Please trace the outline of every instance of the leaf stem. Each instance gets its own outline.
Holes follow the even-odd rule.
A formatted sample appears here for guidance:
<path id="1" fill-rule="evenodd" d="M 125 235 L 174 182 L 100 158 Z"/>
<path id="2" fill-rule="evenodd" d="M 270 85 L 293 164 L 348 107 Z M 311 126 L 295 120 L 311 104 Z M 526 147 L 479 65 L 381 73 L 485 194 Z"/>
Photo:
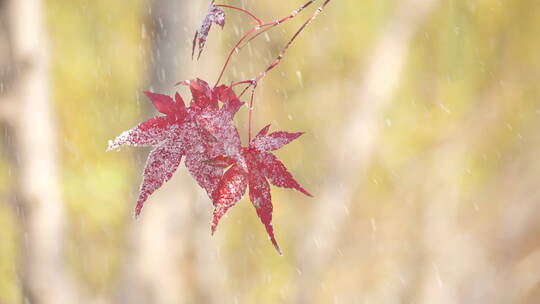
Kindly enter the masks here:
<path id="1" fill-rule="evenodd" d="M 309 24 L 313 22 L 319 14 L 323 11 L 326 6 L 331 0 L 325 0 L 323 4 L 319 7 L 317 9 L 312 15 L 296 32 L 286 45 L 282 49 L 274 62 L 271 64 L 262 72 L 255 78 L 255 82 L 257 82 L 261 79 L 266 76 L 267 73 L 278 65 L 279 65 L 285 54 L 289 48 L 299 35 Z"/>
<path id="2" fill-rule="evenodd" d="M 248 124 L 248 146 L 251 142 L 252 134 L 252 121 L 253 109 L 253 105 L 255 90 L 257 86 L 257 83 L 253 82 L 251 86 L 252 88 L 249 105 Z M 248 88 L 244 89 L 247 90 L 247 89 Z"/>
<path id="3" fill-rule="evenodd" d="M 254 19 L 260 27 L 263 23 L 261 19 L 260 19 L 250 12 L 244 9 L 237 7 L 229 5 L 221 4 L 216 4 L 215 7 L 229 8 L 230 9 L 236 10 L 242 12 L 247 15 Z"/>
<path id="4" fill-rule="evenodd" d="M 238 51 L 242 49 L 250 43 L 250 42 L 271 29 L 275 27 L 280 24 L 275 23 L 277 24 L 268 25 L 264 25 L 264 29 L 263 29 L 252 36 L 242 45 L 238 47 Z"/>
<path id="5" fill-rule="evenodd" d="M 229 87 L 234 87 L 238 85 L 245 84 L 252 84 L 252 80 L 244 80 L 246 81 L 242 81 L 234 83 Z"/>
<path id="6" fill-rule="evenodd" d="M 246 91 L 252 86 L 253 82 L 254 81 L 250 80 L 249 79 L 250 85 L 246 86 L 246 88 L 244 88 L 244 89 L 238 96 L 239 99 L 243 96 Z"/>
<path id="7" fill-rule="evenodd" d="M 215 87 L 218 85 L 231 59 L 233 54 L 237 51 L 239 45 L 250 35 L 259 28 L 257 27 L 253 27 L 255 28 L 252 28 L 247 32 L 244 35 L 236 44 L 233 48 L 229 53 L 222 69 L 214 86 Z"/>

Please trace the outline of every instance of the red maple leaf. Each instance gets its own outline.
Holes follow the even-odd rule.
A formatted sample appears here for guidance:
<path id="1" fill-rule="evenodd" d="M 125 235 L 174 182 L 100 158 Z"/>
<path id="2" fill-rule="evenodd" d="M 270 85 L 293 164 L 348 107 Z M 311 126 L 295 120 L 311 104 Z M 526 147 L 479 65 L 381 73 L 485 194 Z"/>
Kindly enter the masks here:
<path id="1" fill-rule="evenodd" d="M 205 189 L 209 196 L 214 193 L 223 174 L 223 169 L 206 163 L 205 160 L 224 154 L 237 160 L 241 149 L 230 148 L 239 146 L 240 141 L 238 133 L 232 121 L 234 115 L 242 105 L 230 87 L 222 86 L 212 90 L 205 81 L 198 79 L 192 81 L 186 81 L 181 83 L 189 86 L 193 99 L 188 109 L 181 97 L 177 92 L 174 100 L 168 96 L 149 92 L 145 93 L 152 102 L 157 110 L 166 115 L 152 118 L 123 133 L 114 140 L 109 142 L 109 150 L 114 150 L 124 145 L 139 146 L 155 146 L 150 154 L 145 168 L 134 215 L 139 216 L 144 203 L 150 195 L 168 181 L 179 166 L 182 156 L 185 156 L 185 164 L 188 170 L 200 186 Z M 223 107 L 218 107 L 218 100 L 224 103 Z"/>
<path id="2" fill-rule="evenodd" d="M 260 131 L 247 148 L 242 148 L 242 162 L 227 156 L 221 156 L 208 160 L 207 163 L 215 167 L 224 168 L 231 166 L 224 174 L 213 195 L 214 213 L 211 228 L 213 234 L 222 216 L 243 197 L 249 184 L 249 197 L 275 248 L 281 255 L 281 250 L 275 238 L 272 223 L 272 215 L 273 207 L 271 197 L 269 182 L 276 186 L 298 190 L 308 196 L 313 196 L 299 185 L 283 164 L 270 151 L 278 150 L 304 133 L 275 132 L 268 135 L 269 125 Z"/>
<path id="3" fill-rule="evenodd" d="M 195 49 L 197 42 L 198 37 L 198 46 L 199 50 L 198 57 L 199 58 L 204 48 L 212 23 L 218 24 L 222 29 L 225 24 L 225 15 L 224 11 L 220 8 L 215 6 L 211 3 L 205 16 L 201 23 L 199 28 L 196 32 L 193 42 L 192 51 L 192 57 L 194 57 Z"/>

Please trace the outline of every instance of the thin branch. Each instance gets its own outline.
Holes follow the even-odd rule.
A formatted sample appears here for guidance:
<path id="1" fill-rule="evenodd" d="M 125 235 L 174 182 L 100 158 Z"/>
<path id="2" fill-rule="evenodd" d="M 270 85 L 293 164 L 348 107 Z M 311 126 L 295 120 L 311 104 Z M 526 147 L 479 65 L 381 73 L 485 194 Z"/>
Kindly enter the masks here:
<path id="1" fill-rule="evenodd" d="M 317 0 L 310 0 L 299 8 L 295 10 L 289 15 L 280 19 L 278 19 L 272 22 L 262 23 L 262 21 L 248 11 L 237 7 L 226 5 L 214 5 L 217 7 L 221 7 L 233 9 L 240 11 L 250 16 L 257 22 L 257 26 L 251 28 L 244 34 L 229 53 L 214 86 L 215 87 L 219 84 L 230 61 L 233 54 L 266 31 L 284 22 L 293 18 Z M 316 19 L 316 18 L 324 9 L 331 0 L 325 0 L 302 26 L 297 30 L 293 36 L 287 43 L 280 52 L 276 60 L 265 69 L 265 70 L 258 74 L 256 78 L 252 80 L 242 81 L 234 84 L 233 86 L 243 84 L 249 84 L 241 93 L 238 97 L 242 97 L 245 92 L 250 88 L 252 88 L 249 105 L 248 120 L 248 142 L 251 142 L 252 130 L 252 121 L 254 96 L 257 85 L 260 80 L 265 77 L 267 73 L 278 65 L 281 61 L 289 48 L 303 30 Z M 243 46 L 242 43 L 248 39 L 247 41 Z M 255 35 L 251 36 L 253 33 L 257 33 Z"/>
<path id="2" fill-rule="evenodd" d="M 238 98 L 241 98 L 244 94 L 251 86 L 252 84 L 252 80 L 251 82 L 250 80 L 251 84 L 244 89 L 238 96 Z"/>
<path id="3" fill-rule="evenodd" d="M 265 26 L 264 29 L 263 29 L 255 34 L 242 45 L 238 47 L 238 50 L 240 50 L 244 48 L 246 46 L 253 40 L 260 36 L 261 34 L 265 33 L 280 24 L 277 23 L 270 26 Z"/>
<path id="4" fill-rule="evenodd" d="M 218 85 L 231 59 L 233 54 L 237 51 L 239 45 L 257 29 L 257 27 L 253 28 L 252 28 L 247 32 L 244 35 L 236 44 L 233 48 L 229 53 L 222 69 L 214 86 L 215 87 Z"/>
<path id="5" fill-rule="evenodd" d="M 245 10 L 230 6 L 224 6 L 222 7 L 226 7 L 240 10 L 248 14 L 253 17 L 257 20 L 257 25 L 246 32 L 230 52 L 214 86 L 215 87 L 218 85 L 231 59 L 234 52 L 238 51 L 247 45 L 247 43 L 240 47 L 241 43 L 246 39 L 253 33 L 265 28 L 264 32 L 284 22 L 293 18 L 312 4 L 317 0 L 310 0 L 299 8 L 293 11 L 287 16 L 277 20 L 270 22 L 263 23 L 256 17 L 252 14 Z M 248 40 L 248 43 L 260 35 L 261 34 L 257 34 Z M 327 0 L 322 7 L 323 7 L 331 0 Z M 313 15 L 310 19 L 314 19 Z M 214 5 L 217 6 L 221 6 L 223 5 Z M 303 25 L 304 28 L 307 25 Z M 309 24 L 312 20 L 307 23 Z M 297 33 L 295 36 L 299 35 Z M 318 15 L 318 13 L 315 14 Z"/>
<path id="6" fill-rule="evenodd" d="M 285 54 L 294 41 L 305 28 L 323 11 L 326 6 L 331 0 L 326 0 L 313 14 L 297 31 L 289 41 L 280 52 L 276 60 L 271 64 L 262 72 L 254 79 L 252 84 L 253 88 L 250 101 L 248 125 L 248 136 L 250 142 L 251 140 L 252 117 L 253 105 L 253 100 L 254 92 L 259 81 L 266 76 L 267 73 L 278 65 L 279 65 Z M 314 1 L 310 1 L 303 6 L 302 10 L 306 7 Z M 290 14 L 295 16 L 296 15 Z"/>
<path id="7" fill-rule="evenodd" d="M 276 60 L 271 64 L 262 72 L 257 76 L 256 81 L 258 81 L 263 78 L 266 74 L 280 63 L 283 57 L 288 49 L 303 30 L 321 13 L 326 6 L 331 0 L 325 0 L 325 2 L 319 7 L 317 9 L 314 13 L 297 31 L 285 46 L 280 52 Z"/>
<path id="8" fill-rule="evenodd" d="M 287 16 L 277 20 L 270 22 L 262 24 L 261 26 L 265 26 L 276 25 L 280 24 L 288 20 L 293 18 L 308 7 L 317 0 L 311 0 L 307 2 L 304 5 L 297 9 L 291 12 L 291 14 Z"/>

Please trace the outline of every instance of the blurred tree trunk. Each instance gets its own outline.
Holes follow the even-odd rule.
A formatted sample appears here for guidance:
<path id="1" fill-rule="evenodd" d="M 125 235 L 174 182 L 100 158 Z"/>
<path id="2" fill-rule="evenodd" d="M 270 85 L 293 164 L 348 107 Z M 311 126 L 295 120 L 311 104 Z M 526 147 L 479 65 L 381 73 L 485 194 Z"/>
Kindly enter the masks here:
<path id="1" fill-rule="evenodd" d="M 377 146 L 377 139 L 383 114 L 397 88 L 412 40 L 423 22 L 440 0 L 405 0 L 398 3 L 396 11 L 380 34 L 372 53 L 370 63 L 362 72 L 359 80 L 354 82 L 355 90 L 359 92 L 356 98 L 356 106 L 349 113 L 341 130 L 347 130 L 339 141 L 347 143 L 346 149 L 341 150 L 339 156 L 332 155 L 332 162 L 335 169 L 320 192 L 316 208 L 313 215 L 311 228 L 306 235 L 305 241 L 301 243 L 298 249 L 297 265 L 303 279 L 299 280 L 299 284 L 294 303 L 313 303 L 316 295 L 313 291 L 335 255 L 341 234 L 345 233 L 348 214 L 354 201 L 354 190 L 365 180 L 367 171 Z"/>
<path id="2" fill-rule="evenodd" d="M 216 279 L 214 266 L 216 259 L 209 254 L 209 229 L 208 220 L 203 216 L 207 211 L 201 212 L 199 205 L 210 203 L 195 190 L 194 182 L 189 175 L 182 162 L 174 176 L 147 201 L 139 221 L 133 223 L 130 244 L 119 296 L 120 302 L 133 304 L 142 303 L 216 303 L 212 298 L 215 293 L 208 292 Z M 166 0 L 150 0 L 150 21 L 147 30 L 150 41 L 150 48 L 148 72 L 149 77 L 148 84 L 144 89 L 164 94 L 172 94 L 175 89 L 174 84 L 180 81 L 180 72 L 189 69 L 191 57 L 188 44 L 195 30 L 194 9 L 195 5 L 189 1 Z M 145 119 L 156 113 L 151 103 L 142 99 Z M 148 154 L 148 150 L 137 155 L 138 160 L 142 165 Z M 197 238 L 204 231 L 207 236 Z"/>
<path id="3" fill-rule="evenodd" d="M 65 274 L 65 264 L 63 248 L 65 216 L 59 187 L 57 137 L 50 91 L 50 63 L 42 0 L 9 0 L 3 1 L 6 16 L 10 46 L 10 67 L 1 74 L 8 79 L 8 87 L 4 87 L 0 93 L 4 121 L 8 126 L 7 138 L 13 140 L 11 153 L 14 171 L 14 190 L 20 224 L 22 259 L 21 275 L 24 301 L 30 303 L 74 303 L 72 292 Z"/>
<path id="4" fill-rule="evenodd" d="M 527 303 L 526 298 L 540 279 L 537 273 L 528 273 L 528 269 L 519 269 L 524 266 L 540 266 L 540 259 L 534 255 L 528 256 L 532 248 L 538 248 L 538 241 L 534 235 L 540 228 L 538 224 L 538 199 L 540 193 L 537 189 L 534 176 L 538 174 L 539 168 L 534 160 L 538 148 L 530 147 L 521 153 L 515 153 L 511 159 L 506 161 L 501 172 L 496 175 L 493 184 L 488 184 L 485 191 L 479 191 L 471 202 L 465 199 L 462 189 L 462 177 L 467 165 L 466 159 L 471 153 L 467 151 L 483 140 L 488 140 L 490 132 L 501 123 L 498 113 L 505 111 L 504 105 L 489 102 L 496 98 L 498 83 L 494 83 L 486 89 L 485 95 L 479 97 L 479 106 L 460 122 L 460 128 L 448 140 L 438 146 L 425 159 L 432 170 L 424 175 L 429 178 L 423 181 L 424 205 L 424 213 L 421 217 L 421 234 L 423 243 L 422 264 L 418 268 L 423 270 L 419 279 L 417 303 Z M 477 200 L 494 202 L 490 208 L 497 208 L 497 201 L 504 202 L 499 213 L 495 212 L 487 221 L 480 212 L 485 207 L 473 206 Z M 489 228 L 478 229 L 487 223 Z M 492 189 L 505 189 L 494 193 Z"/>

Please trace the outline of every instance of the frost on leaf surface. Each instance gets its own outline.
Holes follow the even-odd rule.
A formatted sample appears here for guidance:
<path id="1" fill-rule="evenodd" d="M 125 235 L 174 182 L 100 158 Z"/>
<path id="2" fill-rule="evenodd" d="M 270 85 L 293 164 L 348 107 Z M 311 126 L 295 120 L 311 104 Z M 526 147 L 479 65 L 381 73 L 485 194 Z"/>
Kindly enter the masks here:
<path id="1" fill-rule="evenodd" d="M 178 167 L 183 156 L 185 156 L 185 164 L 188 170 L 197 182 L 211 197 L 223 175 L 223 168 L 209 165 L 206 160 L 222 155 L 230 155 L 237 158 L 240 153 L 230 146 L 239 146 L 240 139 L 232 120 L 235 113 L 242 104 L 232 92 L 231 98 L 221 101 L 225 104 L 220 109 L 218 103 L 221 99 L 216 92 L 212 89 L 201 79 L 181 83 L 189 86 L 192 94 L 192 100 L 189 108 L 185 107 L 184 101 L 178 93 L 172 98 L 168 96 L 149 92 L 145 93 L 157 110 L 166 115 L 152 118 L 119 135 L 115 140 L 109 142 L 109 150 L 114 150 L 124 145 L 139 146 L 155 146 L 154 150 L 150 153 L 144 171 L 135 213 L 138 217 L 148 197 L 170 179 Z"/>
<path id="2" fill-rule="evenodd" d="M 213 234 L 214 233 L 221 218 L 227 211 L 231 207 L 242 198 L 246 190 L 247 184 L 247 172 L 238 166 L 233 166 L 224 174 L 214 195 L 214 206 L 215 206 L 211 229 Z"/>
<path id="3" fill-rule="evenodd" d="M 295 133 L 283 132 L 274 132 L 267 135 L 270 125 L 268 125 L 260 131 L 258 135 L 254 139 L 250 145 L 260 151 L 272 151 L 277 150 L 299 137 L 304 133 L 300 132 Z"/>
<path id="4" fill-rule="evenodd" d="M 187 144 L 188 150 L 187 148 L 185 163 L 186 167 L 192 176 L 200 186 L 206 191 L 209 196 L 213 193 L 223 173 L 223 169 L 214 167 L 209 165 L 204 162 L 206 159 L 215 157 L 223 153 L 223 150 L 219 142 L 218 142 L 209 134 L 206 131 L 195 128 L 196 123 L 191 123 L 193 126 L 186 137 L 190 139 Z"/>
<path id="5" fill-rule="evenodd" d="M 138 217 L 140 213 L 144 203 L 151 194 L 171 178 L 179 165 L 182 157 L 182 152 L 181 145 L 177 143 L 171 142 L 156 148 L 149 155 L 146 166 L 144 170 L 143 179 L 140 189 L 136 207 L 135 213 Z"/>
<path id="6" fill-rule="evenodd" d="M 273 210 L 269 182 L 277 186 L 298 190 L 306 195 L 312 195 L 299 185 L 283 164 L 272 154 L 266 151 L 276 150 L 300 136 L 303 133 L 276 132 L 266 135 L 270 126 L 266 126 L 252 141 L 249 147 L 243 148 L 240 160 L 222 156 L 207 160 L 210 165 L 221 168 L 232 165 L 224 174 L 213 196 L 214 206 L 214 217 L 212 221 L 212 231 L 214 232 L 220 220 L 226 212 L 240 200 L 244 194 L 248 184 L 249 186 L 249 196 L 258 216 L 265 227 L 271 241 L 277 251 L 281 254 L 281 250 L 275 238 L 272 223 L 272 214 Z"/>
<path id="7" fill-rule="evenodd" d="M 213 22 L 223 28 L 225 24 L 225 15 L 224 11 L 220 8 L 210 4 L 208 10 L 204 19 L 203 19 L 199 28 L 196 32 L 193 42 L 192 51 L 192 57 L 194 56 L 196 44 L 198 44 L 199 51 L 198 58 L 199 58 L 203 50 L 210 30 Z"/>
<path id="8" fill-rule="evenodd" d="M 125 131 L 114 140 L 110 140 L 108 150 L 115 150 L 124 145 L 135 146 L 152 146 L 157 145 L 179 131 L 179 126 L 169 117 L 156 117 L 144 122 L 129 130 Z"/>

